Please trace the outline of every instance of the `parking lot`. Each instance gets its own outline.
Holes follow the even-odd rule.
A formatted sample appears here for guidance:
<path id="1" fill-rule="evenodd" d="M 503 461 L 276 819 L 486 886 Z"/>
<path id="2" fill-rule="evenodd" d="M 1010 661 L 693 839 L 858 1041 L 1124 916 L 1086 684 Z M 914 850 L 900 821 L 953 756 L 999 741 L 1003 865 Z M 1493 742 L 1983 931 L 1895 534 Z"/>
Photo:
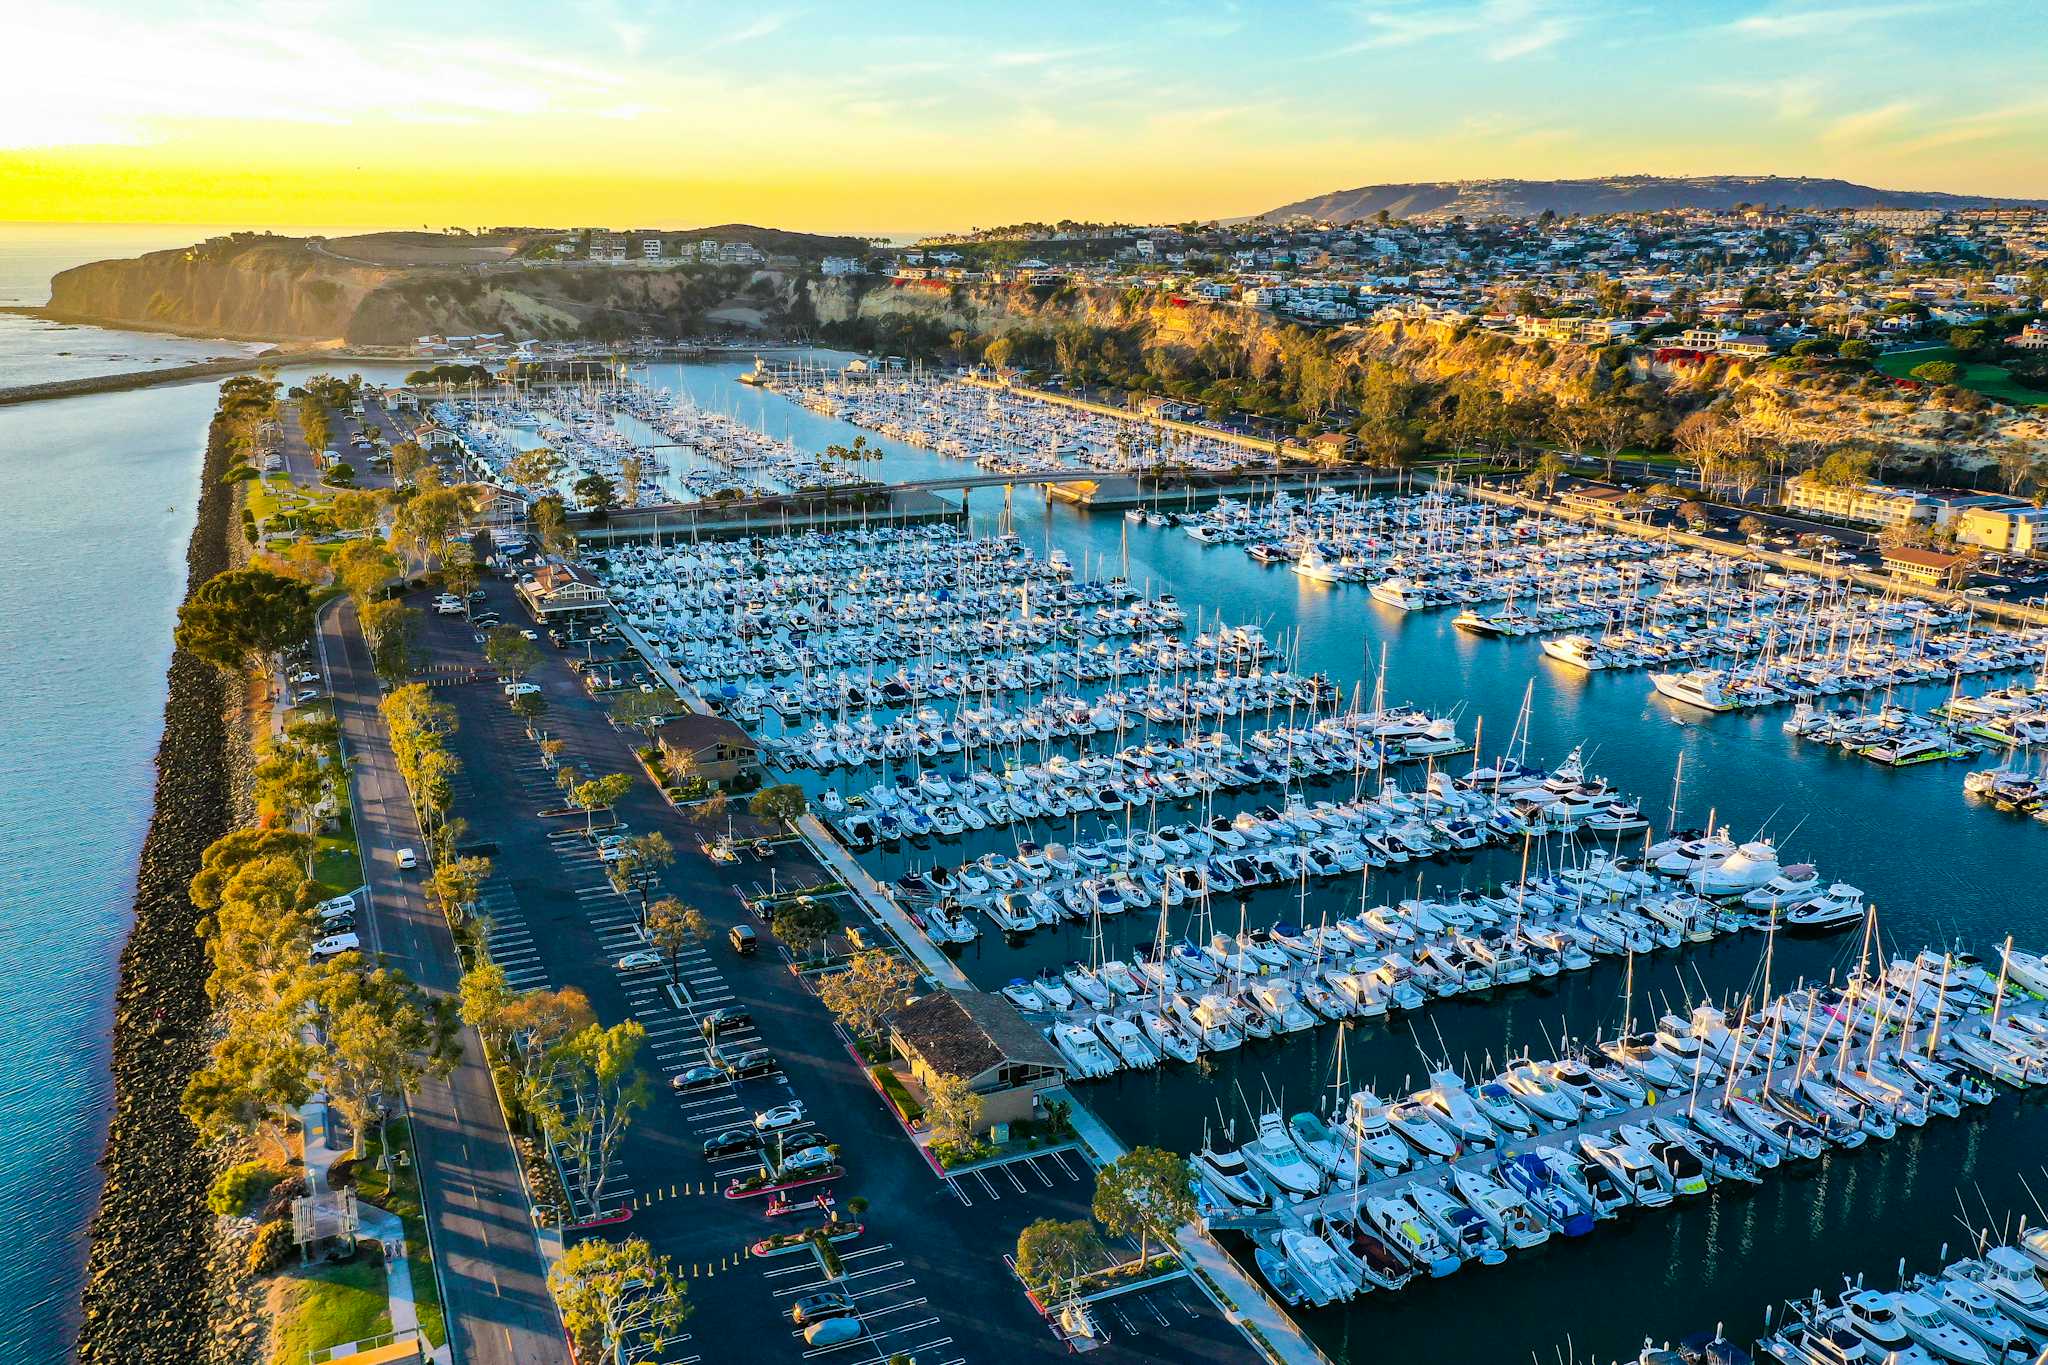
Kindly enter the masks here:
<path id="1" fill-rule="evenodd" d="M 748 1258 L 750 1242 L 820 1218 L 816 1210 L 770 1219 L 764 1198 L 726 1200 L 722 1187 L 761 1165 L 759 1148 L 706 1158 L 704 1141 L 751 1125 L 756 1113 L 799 1100 L 807 1107 L 784 1150 L 815 1138 L 839 1145 L 846 1175 L 824 1185 L 841 1207 L 857 1194 L 871 1201 L 860 1237 L 840 1248 L 867 1332 L 856 1342 L 817 1350 L 858 1363 L 907 1350 L 923 1365 L 1064 1353 L 992 1254 L 982 1215 L 994 1198 L 970 1186 L 971 1207 L 936 1178 L 859 1070 L 829 1017 L 741 901 L 732 881 L 816 882 L 821 874 L 800 846 L 779 846 L 770 858 L 729 868 L 701 854 L 696 832 L 642 779 L 608 816 L 635 834 L 660 829 L 676 849 L 675 863 L 654 873 L 648 897 L 673 896 L 702 910 L 713 927 L 709 942 L 681 949 L 673 988 L 666 961 L 620 966 L 648 946 L 639 934 L 640 896 L 614 889 L 581 813 L 543 814 L 563 806 L 554 772 L 484 664 L 476 631 L 461 616 L 428 616 L 421 641 L 429 674 L 449 679 L 435 694 L 458 712 L 456 812 L 470 822 L 469 839 L 495 861 L 481 899 L 492 945 L 515 986 L 578 987 L 604 1025 L 635 1018 L 648 1032 L 641 1060 L 656 1092 L 625 1132 L 599 1202 L 571 1163 L 566 1171 L 579 1216 L 605 1221 L 598 1234 L 645 1236 L 692 1282 L 689 1348 L 672 1359 L 732 1360 L 791 1333 L 789 1290 L 820 1276 L 812 1257 Z M 602 655 L 602 644 L 550 649 L 543 633 L 541 666 L 531 676 L 549 705 L 539 727 L 565 745 L 560 761 L 585 776 L 637 771 L 634 734 L 616 730 L 570 663 Z M 776 1063 L 762 1074 L 678 1092 L 671 1082 L 711 1058 L 700 1024 L 706 1012 L 745 1005 L 748 1019 L 720 1032 L 718 1045 L 730 1054 L 764 1048 Z M 517 626 L 526 620 L 503 579 L 492 579 L 480 607 Z M 740 958 L 726 945 L 726 928 L 741 922 L 764 936 L 759 954 Z"/>
<path id="2" fill-rule="evenodd" d="M 1152 1287 L 1091 1301 L 1088 1309 L 1107 1340 L 1088 1354 L 1100 1361 L 1239 1362 L 1245 1359 L 1245 1342 L 1195 1280 L 1182 1276 Z M 1088 1218 L 1094 1190 L 1094 1169 L 1083 1151 L 1073 1148 L 1034 1153 L 950 1176 L 947 1183 L 963 1206 L 971 1208 L 991 1247 L 1012 1247 L 1025 1227 L 1039 1219 L 1075 1220 Z M 1140 1249 L 1136 1241 L 1109 1239 L 1110 1249 L 1119 1255 L 1136 1256 Z"/>

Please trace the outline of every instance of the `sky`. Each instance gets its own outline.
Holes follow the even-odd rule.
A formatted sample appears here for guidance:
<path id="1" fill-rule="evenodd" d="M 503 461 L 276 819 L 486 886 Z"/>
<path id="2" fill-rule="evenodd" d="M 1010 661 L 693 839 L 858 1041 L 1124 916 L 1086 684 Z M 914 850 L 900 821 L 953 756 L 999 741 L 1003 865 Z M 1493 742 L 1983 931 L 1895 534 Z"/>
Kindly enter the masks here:
<path id="1" fill-rule="evenodd" d="M 954 3 L 765 0 L 739 7 L 682 0 L 271 0 L 258 7 L 198 0 L 0 0 L 11 60 L 0 88 L 0 221 L 67 222 L 684 227 L 730 222 L 874 234 L 953 230 L 1027 220 L 1168 221 L 1249 215 L 1318 193 L 1384 181 L 1714 173 L 1836 176 L 1882 187 L 2048 197 L 2048 47 L 2042 0 L 1121 0 Z"/>

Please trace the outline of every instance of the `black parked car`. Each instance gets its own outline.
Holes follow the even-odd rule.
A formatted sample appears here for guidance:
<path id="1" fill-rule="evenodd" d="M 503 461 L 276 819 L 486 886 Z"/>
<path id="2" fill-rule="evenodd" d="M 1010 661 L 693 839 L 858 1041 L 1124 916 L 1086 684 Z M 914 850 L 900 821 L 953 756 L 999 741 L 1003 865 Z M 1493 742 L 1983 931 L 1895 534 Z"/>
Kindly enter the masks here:
<path id="1" fill-rule="evenodd" d="M 692 1066 L 671 1078 L 671 1087 L 678 1091 L 692 1091 L 724 1084 L 728 1074 L 715 1066 Z"/>
<path id="2" fill-rule="evenodd" d="M 700 1029 L 704 1037 L 714 1037 L 724 1030 L 750 1022 L 751 1016 L 746 1006 L 725 1006 L 703 1016 L 700 1021 Z"/>
<path id="3" fill-rule="evenodd" d="M 759 1150 L 757 1134 L 751 1128 L 737 1128 L 724 1131 L 704 1140 L 702 1153 L 709 1159 L 744 1153 L 752 1153 Z"/>
<path id="4" fill-rule="evenodd" d="M 721 1053 L 714 1057 L 714 1064 L 736 1080 L 772 1074 L 780 1065 L 773 1054 L 765 1049 L 753 1049 L 729 1057 Z"/>

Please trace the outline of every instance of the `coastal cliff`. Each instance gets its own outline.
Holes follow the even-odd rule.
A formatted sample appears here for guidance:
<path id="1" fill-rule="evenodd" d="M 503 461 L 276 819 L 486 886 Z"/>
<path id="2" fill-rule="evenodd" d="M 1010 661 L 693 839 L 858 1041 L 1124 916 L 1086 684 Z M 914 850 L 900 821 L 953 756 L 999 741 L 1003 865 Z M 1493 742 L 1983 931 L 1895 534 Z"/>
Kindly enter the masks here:
<path id="1" fill-rule="evenodd" d="M 351 264 L 318 254 L 306 240 L 281 238 L 262 238 L 232 246 L 208 244 L 74 267 L 53 277 L 48 315 L 67 319 L 240 338 L 317 340 L 342 338 L 365 299 L 385 283 L 387 272 Z"/>
<path id="2" fill-rule="evenodd" d="M 1811 460 L 1832 449 L 1855 446 L 1876 452 L 1880 470 L 1917 470 L 1926 476 L 1963 478 L 2048 450 L 2048 408 L 2007 406 L 1960 388 L 1897 384 L 1867 366 L 1804 365 L 1796 359 L 1680 364 L 1658 359 L 1654 348 L 1592 347 L 1516 338 L 1469 323 L 1388 317 L 1336 330 L 1309 330 L 1267 312 L 1177 295 L 1076 284 L 1031 288 L 869 279 L 812 282 L 813 307 L 823 335 L 838 344 L 885 353 L 968 360 L 992 354 L 991 339 L 1009 338 L 1008 363 L 1021 367 L 1074 370 L 1204 403 L 1211 397 L 1259 410 L 1300 397 L 1305 375 L 1390 403 L 1407 448 L 1468 446 L 1472 436 L 1444 417 L 1446 397 L 1481 391 L 1521 410 L 1531 440 L 1558 440 L 1552 415 L 1597 400 L 1618 399 L 1630 415 L 1624 446 L 1666 450 L 1679 443 L 1679 423 L 1703 413 L 1736 445 L 1762 458 Z"/>
<path id="3" fill-rule="evenodd" d="M 333 241 L 241 233 L 184 248 L 78 266 L 55 275 L 46 315 L 60 320 L 228 337 L 286 341 L 337 341 L 365 345 L 406 345 L 421 335 L 495 332 L 550 339 L 606 339 L 648 333 L 674 336 L 705 328 L 775 332 L 810 320 L 800 269 L 684 264 L 600 266 L 548 262 L 477 250 L 476 258 L 452 261 L 405 241 L 412 233 Z"/>

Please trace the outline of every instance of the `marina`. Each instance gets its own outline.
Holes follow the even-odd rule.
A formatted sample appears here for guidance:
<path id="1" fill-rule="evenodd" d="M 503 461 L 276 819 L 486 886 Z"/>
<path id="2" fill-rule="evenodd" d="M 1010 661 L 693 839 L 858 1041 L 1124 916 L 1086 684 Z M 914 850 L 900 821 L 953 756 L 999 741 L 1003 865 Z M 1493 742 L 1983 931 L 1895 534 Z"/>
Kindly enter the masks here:
<path id="1" fill-rule="evenodd" d="M 984 546 L 932 556 L 936 576 L 842 599 L 875 617 L 906 610 L 953 632 L 918 654 L 891 653 L 887 620 L 862 657 L 833 658 L 841 598 L 811 578 L 783 592 L 812 600 L 801 618 L 757 619 L 707 695 L 759 734 L 771 760 L 812 794 L 814 809 L 936 944 L 1038 1022 L 1079 1076 L 1100 1076 L 1076 1094 L 1130 1142 L 1157 1141 L 1198 1156 L 1228 1128 L 1252 1138 L 1275 1112 L 1290 1137 L 1342 1119 L 1278 1101 L 1326 1089 L 1334 1066 L 1356 1076 L 1414 1069 L 1413 1018 L 1433 1038 L 1424 1051 L 1480 1089 L 1513 1068 L 1451 1058 L 1558 1056 L 1514 1042 L 1549 1014 L 1543 1037 L 1598 1038 L 1615 1031 L 1617 1001 L 1674 990 L 1697 1007 L 1753 978 L 1761 942 L 1796 976 L 1819 979 L 1881 888 L 1912 884 L 1893 859 L 1864 844 L 1799 850 L 1857 885 L 1777 862 L 1740 896 L 1716 898 L 1642 867 L 1642 855 L 1675 837 L 1703 838 L 1683 817 L 1722 798 L 1699 773 L 1725 743 L 1752 761 L 1767 732 L 1730 715 L 1702 725 L 1646 711 L 1621 723 L 1663 737 L 1663 774 L 1623 758 L 1637 793 L 1672 787 L 1671 759 L 1686 755 L 1670 810 L 1587 775 L 1587 731 L 1556 724 L 1617 683 L 1547 658 L 1545 632 L 1482 631 L 1290 568 L 1301 558 L 1242 556 L 1228 584 L 1200 589 L 1215 543 L 1189 529 L 1233 514 L 1228 496 L 1212 514 L 1105 519 L 1048 505 L 972 516 L 976 539 L 923 527 L 927 543 Z M 1672 571 L 1617 584 L 1599 611 L 1672 597 L 1671 615 L 1718 623 L 1786 611 L 1784 642 L 1808 638 L 1925 640 L 1969 625 L 1964 615 L 1804 585 L 1753 584 L 1776 600 L 1740 597 L 1738 573 L 1673 554 Z M 1524 755 L 1551 743 L 1618 829 L 1503 827 L 1512 804 L 1468 780 L 1511 746 Z M 1399 1296 L 1367 1295 L 1348 1308 L 1297 1309 L 1327 1351 L 1369 1320 L 1378 1336 L 1433 1317 L 1443 1283 L 1422 1272 Z M 1700 1236 L 1695 1207 L 1777 1206 L 1787 1181 L 1724 1178 L 1656 1220 L 1599 1220 L 1620 1245 Z M 1892 1163 L 1891 1153 L 1953 1140 L 1915 1125 L 1867 1155 L 1832 1144 L 1786 1171 L 1795 1186 L 1840 1161 Z M 1609 1117 L 1598 1127 L 1685 1150 L 1701 1141 L 1664 1106 Z M 1561 1248 L 1487 1270 L 1506 1300 L 1540 1293 Z M 1166 598 L 1180 615 L 1127 637 L 1098 637 L 1082 623 Z M 1444 754 L 1407 754 L 1372 730 L 1379 719 L 1446 727 Z M 1448 652 L 1458 678 L 1412 695 L 1442 712 L 1386 700 L 1407 670 L 1437 668 Z M 1468 818 L 1472 844 L 1389 842 L 1388 830 Z M 1806 898 L 1840 933 L 1758 932 Z M 1470 692 L 1492 652 L 1526 651 L 1522 674 Z M 1225 1232 L 1253 1273 L 1286 1247 Z M 1227 659 L 1213 647 L 1239 624 L 1256 629 L 1260 647 Z M 1048 636 L 987 627 L 1041 613 L 1061 618 Z M 1257 828 L 1271 857 L 1262 866 L 1218 837 L 1227 829 L 1252 849 Z M 1259 784 L 1236 787 L 1216 765 L 1250 759 Z M 1601 1238 L 1571 1238 L 1573 1258 L 1613 1256 Z M 1899 680 L 1884 693 L 1935 707 L 1927 688 Z M 1926 917 L 1908 898 L 1888 921 L 1916 932 Z M 1577 1128 L 1561 1134 L 1575 1162 L 1591 1162 Z M 699 633 L 739 639 L 730 613 Z M 1986 1110 L 1970 1104 L 1957 1131 L 1976 1131 Z M 1350 751 L 1317 750 L 1349 727 Z M 771 541 L 768 578 L 790 570 Z M 1721 599 L 1697 608 L 1676 606 L 1688 592 Z M 1217 1200 L 1218 1229 L 1243 1212 Z M 1496 1194 L 1472 1178 L 1465 1202 Z M 1326 628 L 1363 619 L 1364 637 Z M 1351 1189 L 1313 1197 L 1348 1205 Z M 2024 1108 L 2012 1126 L 2039 1131 Z"/>

